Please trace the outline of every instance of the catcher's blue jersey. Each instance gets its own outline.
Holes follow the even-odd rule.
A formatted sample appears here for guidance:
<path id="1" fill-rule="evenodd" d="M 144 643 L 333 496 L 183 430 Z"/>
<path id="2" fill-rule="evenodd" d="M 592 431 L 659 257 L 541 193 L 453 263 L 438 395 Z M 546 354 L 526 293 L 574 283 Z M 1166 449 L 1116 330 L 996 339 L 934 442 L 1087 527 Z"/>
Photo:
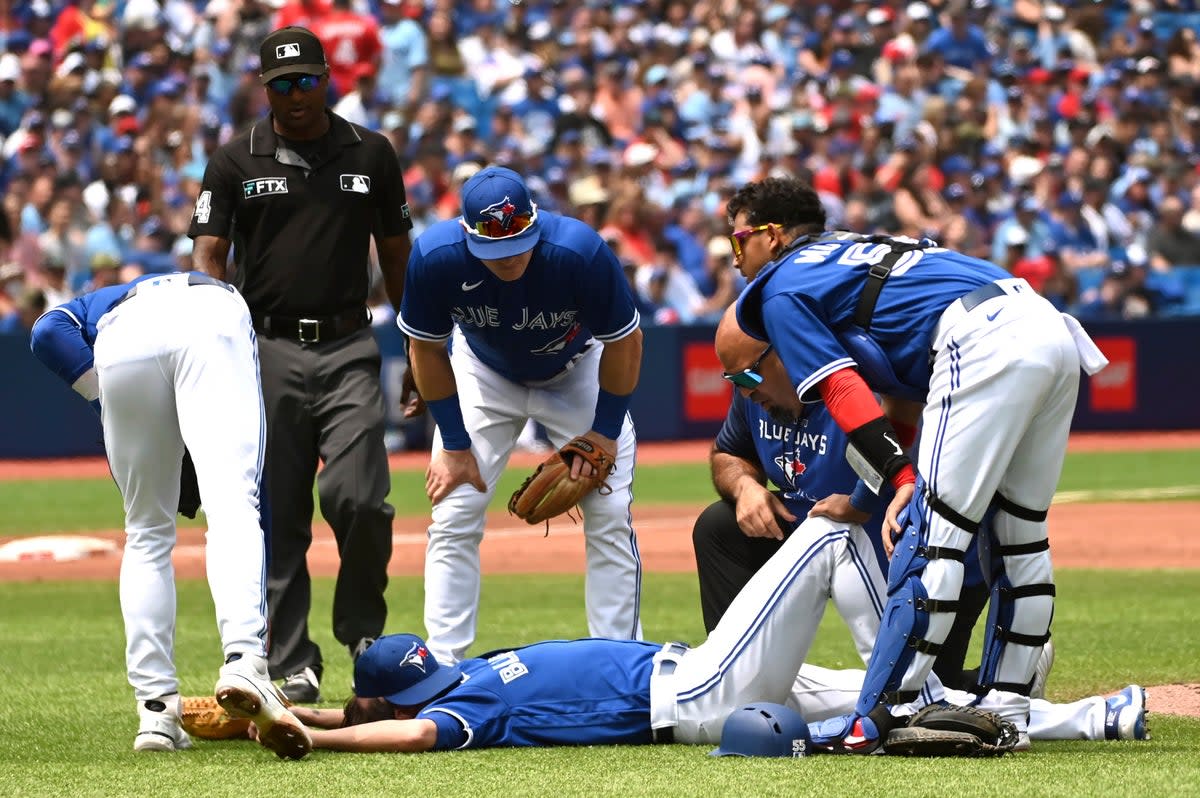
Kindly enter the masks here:
<path id="1" fill-rule="evenodd" d="M 465 229 L 457 218 L 432 225 L 416 239 L 408 264 L 404 295 L 397 324 L 410 337 L 427 341 L 447 340 L 457 322 L 472 350 L 490 369 L 517 383 L 542 381 L 559 373 L 585 347 L 590 337 L 609 342 L 626 337 L 638 327 L 639 317 L 627 279 L 615 255 L 594 230 L 578 220 L 539 210 L 540 238 L 526 272 L 517 280 L 501 281 L 467 250 Z"/>
<path id="2" fill-rule="evenodd" d="M 849 494 L 855 486 L 857 476 L 845 459 L 846 437 L 823 404 L 805 406 L 804 416 L 796 424 L 786 425 L 776 421 L 762 408 L 736 391 L 729 411 L 715 442 L 717 450 L 760 464 L 769 481 L 781 490 L 780 496 L 789 510 L 802 522 L 816 502 L 833 494 Z M 864 528 L 877 550 L 877 562 L 887 564 L 880 535 L 883 512 L 874 512 Z"/>
<path id="3" fill-rule="evenodd" d="M 72 384 L 94 364 L 93 352 L 99 320 L 125 295 L 133 284 L 163 275 L 152 274 L 142 276 L 126 284 L 101 288 L 78 297 L 48 310 L 38 321 L 31 337 L 31 348 L 40 361 L 68 384 Z"/>
<path id="4" fill-rule="evenodd" d="M 803 401 L 818 401 L 815 387 L 830 374 L 855 364 L 834 333 L 850 328 L 870 268 L 890 252 L 889 244 L 865 241 L 852 234 L 831 233 L 805 243 L 764 268 L 738 299 L 736 312 L 742 329 L 775 345 Z M 983 284 L 1012 276 L 991 263 L 935 246 L 906 253 L 895 265 L 879 296 L 868 335 L 878 344 L 902 384 L 921 395 L 928 390 L 931 339 L 940 315 L 950 303 Z"/>
<path id="5" fill-rule="evenodd" d="M 548 641 L 461 662 L 466 679 L 445 696 L 428 704 L 416 717 L 434 721 L 439 729 L 435 749 L 537 746 L 640 744 L 651 743 L 650 712 L 650 679 L 654 655 L 663 647 L 659 644 L 641 641 L 585 639 L 570 641 Z"/>

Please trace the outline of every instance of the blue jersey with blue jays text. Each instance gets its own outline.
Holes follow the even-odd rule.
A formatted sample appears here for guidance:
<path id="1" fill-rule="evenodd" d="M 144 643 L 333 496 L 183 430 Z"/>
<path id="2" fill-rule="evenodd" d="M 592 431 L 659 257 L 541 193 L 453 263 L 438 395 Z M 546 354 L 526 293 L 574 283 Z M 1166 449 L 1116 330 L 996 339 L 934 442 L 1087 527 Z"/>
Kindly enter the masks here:
<path id="1" fill-rule="evenodd" d="M 775 345 L 803 401 L 818 401 L 815 387 L 833 372 L 856 365 L 835 333 L 854 327 L 854 316 L 871 265 L 878 263 L 892 250 L 888 244 L 864 240 L 853 234 L 826 234 L 785 253 L 780 259 L 766 266 L 738 299 L 737 316 L 742 329 Z M 868 335 L 878 344 L 902 384 L 923 395 L 928 389 L 932 335 L 941 314 L 950 303 L 983 284 L 1012 276 L 991 263 L 935 246 L 908 252 L 897 261 L 878 298 Z"/>
<path id="2" fill-rule="evenodd" d="M 650 680 L 654 655 L 663 647 L 659 644 L 641 641 L 594 639 L 548 641 L 461 662 L 465 680 L 447 694 L 427 705 L 416 717 L 434 721 L 439 729 L 435 749 L 537 746 L 644 744 L 651 742 L 650 713 Z"/>
<path id="3" fill-rule="evenodd" d="M 803 417 L 794 425 L 784 425 L 772 419 L 765 409 L 735 391 L 729 412 L 714 442 L 718 451 L 761 465 L 768 480 L 780 489 L 780 498 L 799 522 L 803 520 L 816 502 L 833 494 L 849 494 L 855 487 L 857 476 L 844 457 L 847 439 L 824 405 L 806 405 Z M 872 506 L 858 508 L 873 514 L 863 527 L 877 550 L 877 561 L 887 567 L 880 534 L 883 515 L 879 501 L 872 496 Z"/>
<path id="4" fill-rule="evenodd" d="M 142 276 L 126 284 L 101 288 L 78 297 L 49 310 L 40 318 L 31 338 L 31 348 L 40 361 L 69 385 L 94 366 L 94 348 L 99 320 L 127 293 L 133 284 L 163 275 L 152 274 Z"/>
<path id="5" fill-rule="evenodd" d="M 591 336 L 603 342 L 623 339 L 639 326 L 639 316 L 626 277 L 614 254 L 594 230 L 578 220 L 539 210 L 540 237 L 526 272 L 517 280 L 502 281 L 466 249 L 466 232 L 457 218 L 432 225 L 416 239 L 407 269 L 406 286 L 397 325 L 410 337 L 427 341 L 447 340 L 457 322 L 475 355 L 491 369 L 515 383 L 538 382 L 557 375 L 583 350 Z"/>

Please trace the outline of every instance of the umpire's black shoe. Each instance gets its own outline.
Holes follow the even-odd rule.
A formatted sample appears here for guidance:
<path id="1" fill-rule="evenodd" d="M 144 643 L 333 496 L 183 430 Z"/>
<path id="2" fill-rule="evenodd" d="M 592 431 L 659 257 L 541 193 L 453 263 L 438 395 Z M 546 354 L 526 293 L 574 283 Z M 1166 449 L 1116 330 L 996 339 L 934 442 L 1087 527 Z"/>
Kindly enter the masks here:
<path id="1" fill-rule="evenodd" d="M 290 703 L 299 704 L 317 703 L 321 701 L 320 688 L 321 666 L 306 667 L 301 671 L 290 675 L 285 679 L 280 690 Z"/>

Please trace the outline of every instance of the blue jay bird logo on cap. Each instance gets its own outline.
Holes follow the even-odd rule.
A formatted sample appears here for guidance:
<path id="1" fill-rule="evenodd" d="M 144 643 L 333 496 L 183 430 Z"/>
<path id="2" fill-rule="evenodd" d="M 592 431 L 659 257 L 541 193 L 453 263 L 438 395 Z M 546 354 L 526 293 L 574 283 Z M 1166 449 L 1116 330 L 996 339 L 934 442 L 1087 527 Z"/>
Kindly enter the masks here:
<path id="1" fill-rule="evenodd" d="M 511 228 L 514 216 L 517 212 L 516 206 L 511 202 L 510 197 L 506 194 L 504 198 L 500 201 L 481 209 L 479 213 L 481 217 L 487 217 L 496 221 L 503 230 L 507 231 Z"/>
<path id="2" fill-rule="evenodd" d="M 400 665 L 401 668 L 411 665 L 419 669 L 422 673 L 426 673 L 425 659 L 429 656 L 428 651 L 425 647 L 414 642 L 401 660 Z"/>

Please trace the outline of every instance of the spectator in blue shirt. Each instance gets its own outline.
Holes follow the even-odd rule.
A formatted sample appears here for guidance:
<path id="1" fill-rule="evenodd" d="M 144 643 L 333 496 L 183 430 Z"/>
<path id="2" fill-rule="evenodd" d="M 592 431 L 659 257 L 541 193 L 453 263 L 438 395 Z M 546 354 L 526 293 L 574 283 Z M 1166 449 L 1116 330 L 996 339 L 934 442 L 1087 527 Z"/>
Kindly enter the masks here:
<path id="1" fill-rule="evenodd" d="M 401 108 L 411 117 L 425 93 L 428 56 L 426 37 L 419 22 L 423 5 L 417 0 L 382 0 L 380 7 L 382 22 L 379 33 L 383 47 L 382 62 L 378 85 L 386 103 Z"/>
<path id="2" fill-rule="evenodd" d="M 1056 212 L 1050 223 L 1050 238 L 1064 269 L 1071 273 L 1084 269 L 1106 266 L 1109 259 L 1109 254 L 1106 248 L 1101 247 L 1091 228 L 1083 218 L 1081 212 L 1084 200 L 1082 194 L 1066 192 L 1059 196 L 1056 205 Z"/>
<path id="3" fill-rule="evenodd" d="M 945 13 L 950 22 L 949 26 L 934 30 L 926 41 L 923 50 L 927 52 L 940 53 L 947 66 L 971 73 L 985 69 L 992 56 L 986 37 L 978 27 L 970 23 L 966 13 L 966 3 L 958 2 L 950 6 Z"/>

